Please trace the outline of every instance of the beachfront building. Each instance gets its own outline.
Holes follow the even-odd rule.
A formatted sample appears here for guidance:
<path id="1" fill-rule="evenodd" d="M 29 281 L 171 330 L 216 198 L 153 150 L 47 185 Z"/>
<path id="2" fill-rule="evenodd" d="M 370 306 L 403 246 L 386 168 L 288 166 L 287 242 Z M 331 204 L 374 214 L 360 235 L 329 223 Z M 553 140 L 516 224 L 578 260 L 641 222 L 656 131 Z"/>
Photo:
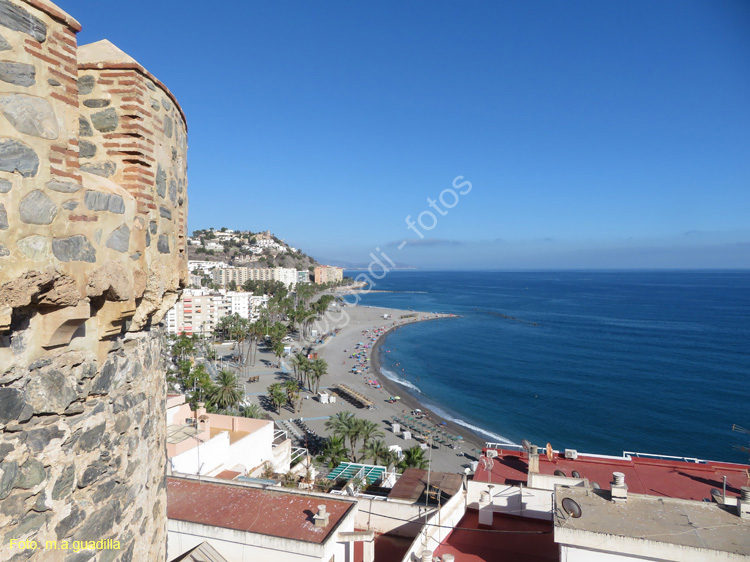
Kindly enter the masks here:
<path id="1" fill-rule="evenodd" d="M 233 268 L 216 268 L 212 272 L 214 282 L 218 285 L 225 286 L 233 280 L 239 287 L 247 281 L 281 281 L 287 288 L 291 289 L 298 283 L 298 271 L 293 268 L 284 268 L 280 267 L 272 268 L 260 268 L 237 267 Z"/>
<path id="2" fill-rule="evenodd" d="M 364 562 L 372 562 L 372 532 L 355 532 L 355 519 L 358 508 L 357 502 L 350 499 L 270 487 L 261 487 L 242 482 L 203 478 L 167 477 L 167 500 L 168 532 L 167 559 L 172 560 L 206 542 L 228 561 L 251 560 L 261 562 L 349 562 L 355 561 L 354 542 L 366 542 Z"/>
<path id="3" fill-rule="evenodd" d="M 332 282 L 343 281 L 343 268 L 325 265 L 315 267 L 314 272 L 314 280 L 316 284 L 322 284 Z"/>
<path id="4" fill-rule="evenodd" d="M 310 272 L 307 270 L 301 270 L 297 271 L 297 282 L 298 284 L 303 283 L 310 283 Z"/>
<path id="5" fill-rule="evenodd" d="M 236 314 L 253 322 L 257 321 L 262 311 L 267 305 L 269 299 L 268 295 L 255 295 L 251 292 L 199 289 L 185 289 L 180 300 L 170 309 L 165 317 L 167 332 L 173 334 L 197 334 L 206 335 L 212 333 L 221 318 L 228 315 Z"/>
<path id="6" fill-rule="evenodd" d="M 208 413 L 201 405 L 193 412 L 182 394 L 167 395 L 167 453 L 172 473 L 178 473 L 215 476 L 230 470 L 235 476 L 252 477 L 260 476 L 269 468 L 278 473 L 285 473 L 290 470 L 292 450 L 291 443 L 284 432 L 277 431 L 272 421 Z"/>
<path id="7" fill-rule="evenodd" d="M 214 329 L 219 319 L 226 314 L 226 305 L 222 294 L 204 289 L 185 289 L 179 301 L 166 313 L 165 320 L 167 332 L 173 334 L 180 334 L 184 333 L 188 335 L 199 334 L 203 335 L 210 334 Z"/>
<path id="8" fill-rule="evenodd" d="M 750 554 L 750 490 L 745 491 L 750 466 L 699 460 L 628 453 L 618 456 L 580 454 L 576 450 L 552 451 L 540 455 L 536 447 L 519 450 L 488 443 L 477 462 L 473 479 L 467 482 L 466 507 L 453 533 L 423 530 L 422 551 L 413 551 L 420 556 L 426 551 L 443 559 L 482 561 L 521 558 L 532 549 L 538 562 L 615 562 L 653 560 L 697 562 L 706 560 L 725 561 L 747 559 Z M 474 529 L 490 529 L 504 533 L 502 541 L 496 535 L 478 532 Z"/>

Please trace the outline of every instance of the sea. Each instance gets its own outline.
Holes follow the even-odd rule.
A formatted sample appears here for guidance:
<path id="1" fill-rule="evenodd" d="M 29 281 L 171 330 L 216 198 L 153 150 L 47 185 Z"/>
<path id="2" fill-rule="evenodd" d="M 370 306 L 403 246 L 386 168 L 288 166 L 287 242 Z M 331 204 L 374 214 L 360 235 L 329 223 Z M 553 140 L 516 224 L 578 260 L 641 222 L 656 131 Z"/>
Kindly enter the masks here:
<path id="1" fill-rule="evenodd" d="M 456 314 L 457 318 L 409 324 L 387 335 L 379 350 L 383 374 L 435 412 L 480 434 L 486 441 L 519 444 L 523 438 L 544 447 L 549 441 L 555 449 L 618 455 L 626 451 L 744 463 L 750 460 L 750 433 L 733 430 L 733 425 L 750 429 L 750 271 L 446 271 L 394 270 L 372 284 L 372 292 L 360 296 L 359 305 Z M 346 276 L 355 277 L 362 271 L 346 271 Z"/>

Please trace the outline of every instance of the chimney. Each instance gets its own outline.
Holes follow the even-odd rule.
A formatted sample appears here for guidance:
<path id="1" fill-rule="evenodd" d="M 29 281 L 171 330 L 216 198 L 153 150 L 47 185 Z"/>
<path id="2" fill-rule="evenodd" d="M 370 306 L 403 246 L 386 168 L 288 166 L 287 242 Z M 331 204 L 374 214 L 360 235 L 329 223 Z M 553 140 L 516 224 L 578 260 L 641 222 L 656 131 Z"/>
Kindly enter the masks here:
<path id="1" fill-rule="evenodd" d="M 611 484 L 611 498 L 614 503 L 627 503 L 627 486 L 625 483 L 625 475 L 620 472 L 613 472 L 613 481 Z"/>
<path id="2" fill-rule="evenodd" d="M 322 504 L 318 506 L 318 513 L 313 516 L 314 522 L 316 527 L 324 527 L 328 526 L 329 522 L 329 515 L 326 510 L 326 504 Z"/>
<path id="3" fill-rule="evenodd" d="M 750 487 L 744 486 L 741 489 L 741 497 L 738 499 L 737 504 L 738 515 L 744 519 L 750 519 Z"/>
<path id="4" fill-rule="evenodd" d="M 539 473 L 539 458 L 538 447 L 535 445 L 531 445 L 529 450 L 529 454 L 528 473 L 530 474 L 535 473 Z"/>
<path id="5" fill-rule="evenodd" d="M 206 413 L 205 403 L 203 402 L 198 402 L 195 414 L 197 420 L 201 417 L 200 416 L 207 414 Z"/>

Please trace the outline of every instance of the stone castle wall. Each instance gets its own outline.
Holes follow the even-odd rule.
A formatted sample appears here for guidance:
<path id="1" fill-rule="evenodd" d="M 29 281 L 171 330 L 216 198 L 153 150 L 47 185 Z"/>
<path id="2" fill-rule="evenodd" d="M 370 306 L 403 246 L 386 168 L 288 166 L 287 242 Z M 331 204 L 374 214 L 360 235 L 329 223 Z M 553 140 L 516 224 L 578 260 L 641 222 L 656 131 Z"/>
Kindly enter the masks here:
<path id="1" fill-rule="evenodd" d="M 0 391 L 0 560 L 164 560 L 166 535 L 164 379 L 163 341 L 157 325 L 186 284 L 187 134 L 185 117 L 170 91 L 138 63 L 106 40 L 82 47 L 77 46 L 78 22 L 47 0 L 0 0 Z M 83 551 L 44 549 L 45 541 L 116 539 L 121 550 Z M 10 539 L 35 539 L 41 546 L 35 551 L 10 549 Z"/>

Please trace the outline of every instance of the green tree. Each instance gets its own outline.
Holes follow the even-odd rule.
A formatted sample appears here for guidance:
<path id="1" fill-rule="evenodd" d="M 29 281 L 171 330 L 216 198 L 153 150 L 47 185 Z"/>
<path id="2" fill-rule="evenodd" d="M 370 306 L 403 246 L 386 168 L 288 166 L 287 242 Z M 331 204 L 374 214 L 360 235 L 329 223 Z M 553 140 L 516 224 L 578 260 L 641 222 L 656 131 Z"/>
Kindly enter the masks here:
<path id="1" fill-rule="evenodd" d="M 373 464 L 378 464 L 388 459 L 391 452 L 385 443 L 382 439 L 372 439 L 370 440 L 366 440 L 360 452 L 362 455 L 361 460 L 370 459 L 372 460 Z"/>
<path id="2" fill-rule="evenodd" d="M 287 380 L 284 384 L 284 389 L 285 387 L 287 397 L 287 401 L 292 407 L 294 413 L 296 414 L 300 404 L 301 399 L 301 395 L 300 388 L 298 381 L 294 380 Z"/>
<path id="3" fill-rule="evenodd" d="M 345 445 L 343 436 L 338 435 L 334 435 L 327 438 L 320 454 L 317 458 L 318 462 L 324 464 L 330 468 L 332 468 L 344 461 L 348 459 L 348 451 Z"/>
<path id="4" fill-rule="evenodd" d="M 272 344 L 272 350 L 274 354 L 279 362 L 279 366 L 281 357 L 284 355 L 284 344 L 282 341 L 278 341 Z"/>
<path id="5" fill-rule="evenodd" d="M 377 438 L 381 438 L 386 437 L 384 433 L 379 427 L 376 423 L 369 420 L 362 420 L 361 425 L 361 437 L 363 441 L 363 445 L 370 441 Z"/>
<path id="6" fill-rule="evenodd" d="M 272 383 L 267 389 L 267 397 L 277 410 L 277 413 L 280 414 L 280 410 L 282 405 L 286 402 L 287 398 L 286 392 L 280 383 Z"/>
<path id="7" fill-rule="evenodd" d="M 240 406 L 240 413 L 242 417 L 260 419 L 262 419 L 266 416 L 258 404 L 249 404 L 251 405 Z"/>
<path id="8" fill-rule="evenodd" d="M 424 452 L 419 446 L 415 446 L 403 451 L 403 456 L 401 460 L 398 464 L 398 466 L 402 471 L 408 468 L 426 469 L 428 465 L 428 459 L 424 458 Z"/>
<path id="9" fill-rule="evenodd" d="M 327 373 L 328 365 L 326 361 L 320 358 L 313 360 L 311 368 L 312 373 L 312 377 L 315 385 L 314 394 L 318 394 L 320 383 L 320 379 Z"/>
<path id="10" fill-rule="evenodd" d="M 237 407 L 239 403 L 244 397 L 244 393 L 242 387 L 235 374 L 227 370 L 221 370 L 218 375 L 216 381 L 209 398 L 212 404 L 218 409 L 223 410 Z"/>

